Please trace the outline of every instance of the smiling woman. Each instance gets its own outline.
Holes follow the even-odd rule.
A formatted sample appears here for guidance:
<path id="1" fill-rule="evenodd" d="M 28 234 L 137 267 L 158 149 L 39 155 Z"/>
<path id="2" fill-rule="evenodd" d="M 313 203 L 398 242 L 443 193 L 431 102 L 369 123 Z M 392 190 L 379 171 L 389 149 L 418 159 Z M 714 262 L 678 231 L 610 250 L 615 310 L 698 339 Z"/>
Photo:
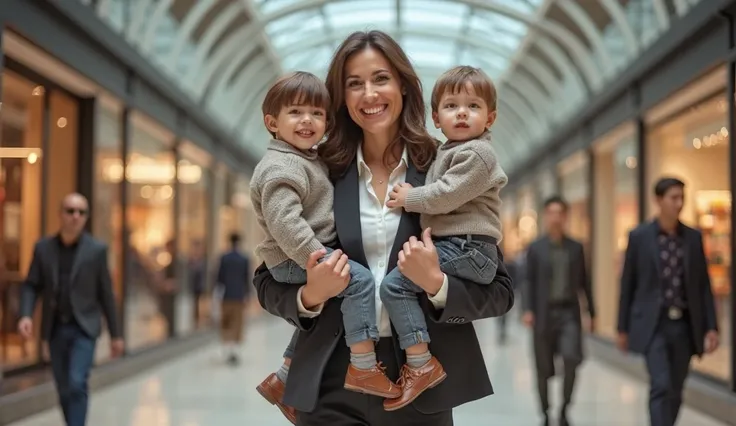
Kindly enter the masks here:
<path id="1" fill-rule="evenodd" d="M 434 156 L 436 149 L 435 141 L 427 134 L 425 126 L 425 109 L 420 81 L 403 50 L 394 40 L 380 32 L 373 31 L 368 33 L 355 33 L 347 38 L 333 59 L 333 63 L 344 64 L 344 67 L 331 67 L 327 75 L 326 83 L 332 95 L 332 115 L 335 119 L 329 123 L 327 140 L 320 148 L 320 154 L 334 175 L 342 173 L 354 159 L 360 143 L 370 135 L 391 140 L 387 149 L 380 149 L 384 166 L 396 165 L 402 145 L 406 145 L 408 153 L 415 165 L 421 170 L 426 170 Z"/>

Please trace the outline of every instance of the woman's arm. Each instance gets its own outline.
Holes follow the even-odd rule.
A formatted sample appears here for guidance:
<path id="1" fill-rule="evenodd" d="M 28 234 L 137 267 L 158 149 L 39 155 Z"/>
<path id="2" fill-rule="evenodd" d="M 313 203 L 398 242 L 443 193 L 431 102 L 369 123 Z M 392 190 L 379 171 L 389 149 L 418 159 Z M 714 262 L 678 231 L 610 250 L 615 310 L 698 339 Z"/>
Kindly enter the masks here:
<path id="1" fill-rule="evenodd" d="M 503 262 L 503 256 L 499 247 L 498 252 L 499 263 L 496 277 L 489 285 L 480 285 L 473 282 L 467 281 L 448 275 L 447 290 L 447 296 L 444 309 L 439 310 L 430 307 L 429 317 L 437 323 L 462 324 L 485 318 L 496 317 L 504 315 L 514 306 L 514 293 L 511 278 Z"/>
<path id="2" fill-rule="evenodd" d="M 501 316 L 510 310 L 514 302 L 514 295 L 511 278 L 504 264 L 501 250 L 497 248 L 499 262 L 496 276 L 490 284 L 481 285 L 442 273 L 437 252 L 431 237 L 431 228 L 423 230 L 421 241 L 412 236 L 404 245 L 399 255 L 397 266 L 404 276 L 423 289 L 432 305 L 427 308 L 430 318 L 436 322 L 461 324 L 484 318 Z"/>
<path id="3" fill-rule="evenodd" d="M 303 331 L 308 331 L 312 329 L 316 322 L 316 317 L 312 318 L 300 317 L 297 300 L 300 295 L 302 286 L 282 283 L 275 280 L 263 262 L 255 271 L 253 281 L 257 294 L 258 299 L 260 304 L 265 310 L 273 315 L 283 318 L 290 324 L 298 328 Z"/>
<path id="4" fill-rule="evenodd" d="M 304 331 L 309 331 L 315 326 L 316 318 L 320 313 L 323 303 L 339 294 L 346 288 L 350 278 L 350 269 L 347 256 L 343 254 L 341 250 L 334 250 L 324 261 L 318 262 L 325 254 L 326 250 L 317 250 L 310 255 L 306 265 L 307 281 L 306 285 L 285 284 L 275 280 L 265 264 L 261 264 L 255 271 L 253 280 L 257 293 L 260 305 L 271 314 L 285 319 L 288 323 Z"/>

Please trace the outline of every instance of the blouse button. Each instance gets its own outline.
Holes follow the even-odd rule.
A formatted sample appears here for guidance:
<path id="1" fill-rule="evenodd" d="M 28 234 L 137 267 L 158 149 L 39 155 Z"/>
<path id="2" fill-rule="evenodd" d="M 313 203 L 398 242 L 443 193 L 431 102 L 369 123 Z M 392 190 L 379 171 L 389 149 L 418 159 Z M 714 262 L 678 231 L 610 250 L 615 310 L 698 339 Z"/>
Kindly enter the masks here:
<path id="1" fill-rule="evenodd" d="M 385 266 L 385 263 L 382 261 L 380 261 L 378 265 L 381 269 L 382 268 Z"/>

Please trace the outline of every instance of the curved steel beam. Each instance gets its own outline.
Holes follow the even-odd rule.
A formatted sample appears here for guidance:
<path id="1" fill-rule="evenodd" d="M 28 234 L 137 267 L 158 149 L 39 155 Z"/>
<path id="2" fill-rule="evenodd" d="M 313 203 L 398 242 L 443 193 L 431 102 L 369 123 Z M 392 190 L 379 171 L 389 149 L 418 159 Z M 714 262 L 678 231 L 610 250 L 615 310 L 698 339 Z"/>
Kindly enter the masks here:
<path id="1" fill-rule="evenodd" d="M 112 1 L 113 0 L 98 0 L 97 4 L 96 5 L 96 12 L 99 17 L 105 21 L 107 20 L 110 12 L 110 8 Z"/>
<path id="2" fill-rule="evenodd" d="M 653 2 L 652 3 L 660 30 L 659 33 L 665 32 L 670 26 L 669 13 L 667 8 L 665 4 L 665 0 L 649 0 Z"/>
<path id="3" fill-rule="evenodd" d="M 598 2 L 608 13 L 612 21 L 620 30 L 631 59 L 637 58 L 639 54 L 641 46 L 626 16 L 625 10 L 617 0 L 598 0 Z"/>
<path id="4" fill-rule="evenodd" d="M 208 59 L 208 54 L 212 49 L 214 45 L 220 38 L 232 22 L 237 18 L 240 7 L 238 2 L 231 2 L 219 13 L 205 32 L 196 46 L 192 63 L 194 63 L 184 78 L 184 84 L 192 88 L 195 93 L 199 94 L 198 78 L 202 73 L 207 61 L 213 60 L 215 55 L 223 49 L 224 40 L 217 50 Z M 237 34 L 231 34 L 229 40 L 237 39 Z M 174 62 L 178 63 L 179 54 Z M 257 43 L 252 44 L 257 46 Z"/>
<path id="5" fill-rule="evenodd" d="M 126 37 L 131 44 L 135 45 L 142 28 L 149 16 L 148 13 L 153 0 L 138 0 L 137 4 L 130 9 L 133 11 L 130 24 L 125 30 Z"/>
<path id="6" fill-rule="evenodd" d="M 584 44 L 570 31 L 558 23 L 548 20 L 537 21 L 534 17 L 530 16 L 515 9 L 493 1 L 469 0 L 455 0 L 459 2 L 480 9 L 492 11 L 539 29 L 551 35 L 567 48 L 590 86 L 596 89 L 600 88 L 603 83 L 601 73 Z M 284 7 L 256 21 L 238 31 L 237 35 L 233 35 L 230 39 L 248 39 L 254 37 L 271 22 L 295 13 L 320 7 L 337 0 L 305 0 Z M 221 68 L 226 61 L 241 49 L 246 50 L 240 54 L 247 56 L 257 47 L 252 45 L 245 48 L 234 43 L 227 43 L 229 46 L 224 46 L 208 61 L 204 72 L 199 73 L 199 80 L 196 84 L 197 88 L 205 87 L 217 70 Z"/>
<path id="7" fill-rule="evenodd" d="M 214 94 L 207 103 L 211 105 L 216 106 L 227 119 L 233 119 L 237 116 L 238 106 L 238 102 L 243 99 L 248 89 L 252 89 L 252 81 L 256 75 L 266 69 L 270 63 L 267 57 L 262 55 L 255 59 L 244 68 L 238 77 L 239 79 L 236 84 L 230 86 L 226 92 L 219 94 Z M 218 107 L 222 104 L 222 108 Z"/>
<path id="8" fill-rule="evenodd" d="M 181 23 L 176 38 L 168 55 L 164 61 L 173 69 L 177 69 L 180 56 L 187 41 L 191 40 L 192 34 L 210 9 L 215 5 L 217 0 L 198 0 L 187 14 Z"/>
<path id="9" fill-rule="evenodd" d="M 673 0 L 674 5 L 676 14 L 680 17 L 684 16 L 688 11 L 690 7 L 690 6 L 687 1 L 688 0 Z"/>
<path id="10" fill-rule="evenodd" d="M 608 47 L 603 40 L 602 35 L 593 21 L 583 7 L 581 7 L 578 3 L 571 0 L 557 0 L 557 4 L 579 28 L 590 42 L 593 51 L 593 55 L 597 56 L 600 62 L 600 67 L 602 72 L 607 75 L 615 71 Z"/>
<path id="11" fill-rule="evenodd" d="M 174 0 L 158 0 L 155 8 L 150 18 L 145 22 L 144 27 L 135 37 L 137 36 L 137 41 L 143 52 L 148 53 L 153 49 L 155 39 L 158 28 L 163 21 L 170 7 Z M 178 28 L 176 32 L 181 31 Z"/>

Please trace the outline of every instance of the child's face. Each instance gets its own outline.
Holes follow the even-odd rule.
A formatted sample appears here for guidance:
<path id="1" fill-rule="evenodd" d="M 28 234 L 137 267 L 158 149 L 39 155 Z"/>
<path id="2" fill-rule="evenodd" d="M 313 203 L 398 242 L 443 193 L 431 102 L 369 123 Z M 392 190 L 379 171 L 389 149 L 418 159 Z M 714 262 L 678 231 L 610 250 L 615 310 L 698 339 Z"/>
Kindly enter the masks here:
<path id="1" fill-rule="evenodd" d="M 441 96 L 437 111 L 432 114 L 435 127 L 440 129 L 449 140 L 458 141 L 466 141 L 478 137 L 492 125 L 496 118 L 496 110 L 490 111 L 488 105 L 481 97 L 476 95 L 474 88 L 469 82 L 458 94 L 447 91 Z"/>
<path id="2" fill-rule="evenodd" d="M 305 105 L 291 105 L 282 108 L 276 118 L 269 114 L 264 117 L 265 124 L 269 131 L 276 134 L 276 138 L 284 141 L 301 150 L 307 150 L 313 147 L 321 140 L 324 135 L 326 127 L 326 112 L 324 108 Z"/>

